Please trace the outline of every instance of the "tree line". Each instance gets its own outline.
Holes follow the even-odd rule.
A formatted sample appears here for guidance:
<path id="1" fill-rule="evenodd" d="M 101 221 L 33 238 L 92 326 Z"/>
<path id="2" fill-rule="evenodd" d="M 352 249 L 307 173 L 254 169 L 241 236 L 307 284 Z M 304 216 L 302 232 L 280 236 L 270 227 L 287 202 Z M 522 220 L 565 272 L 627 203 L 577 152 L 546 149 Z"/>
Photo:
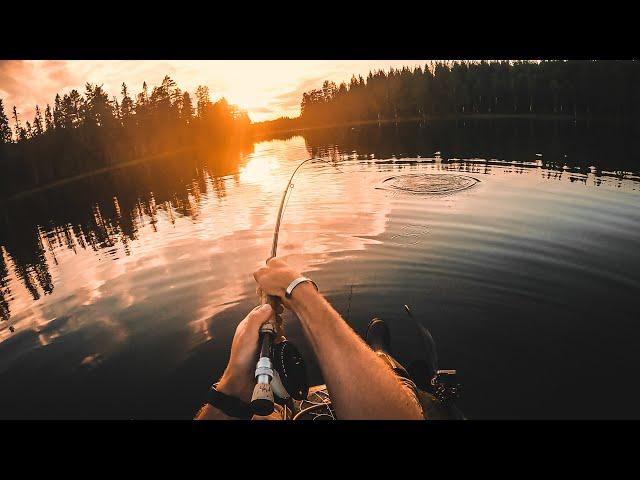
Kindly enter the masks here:
<path id="1" fill-rule="evenodd" d="M 370 71 L 366 78 L 353 76 L 348 83 L 323 82 L 322 87 L 302 93 L 300 116 L 251 125 L 248 115 L 223 99 L 212 103 L 207 86 L 199 86 L 193 99 L 167 75 L 160 85 L 149 89 L 145 82 L 140 92 L 133 96 L 124 82 L 119 97 L 110 97 L 100 85 L 86 83 L 83 95 L 77 89 L 55 97 L 54 101 L 44 107 L 36 105 L 34 118 L 26 121 L 15 106 L 7 112 L 0 98 L 0 192 L 6 194 L 135 159 L 195 148 L 252 142 L 249 130 L 254 134 L 274 136 L 275 132 L 289 131 L 301 128 L 341 124 L 435 118 L 454 115 L 556 115 L 578 117 L 610 117 L 622 119 L 630 126 L 638 123 L 626 121 L 640 114 L 640 61 L 457 61 L 430 62 L 423 67 Z"/>
<path id="2" fill-rule="evenodd" d="M 160 155 L 186 148 L 217 146 L 244 141 L 250 121 L 247 113 L 230 104 L 223 98 L 216 102 L 211 101 L 208 86 L 199 86 L 195 93 L 195 103 L 188 92 L 181 90 L 169 76 L 165 76 L 161 84 L 149 90 L 146 81 L 137 95 L 131 95 L 126 84 L 122 84 L 120 98 L 109 96 L 101 85 L 86 83 L 84 95 L 75 89 L 62 95 L 57 94 L 53 102 L 42 108 L 36 105 L 34 118 L 30 121 L 23 118 L 14 105 L 8 115 L 0 98 L 0 163 L 4 180 L 0 185 L 5 193 L 43 184 L 58 179 L 152 155 Z"/>
<path id="3" fill-rule="evenodd" d="M 301 101 L 301 114 L 299 119 L 281 119 L 263 127 L 274 130 L 290 127 L 293 120 L 298 128 L 364 121 L 383 121 L 413 118 L 420 119 L 453 115 L 536 115 L 599 116 L 629 118 L 640 114 L 640 61 L 477 61 L 430 62 L 423 67 L 371 71 L 366 78 L 353 76 L 349 82 L 338 85 L 326 80 L 320 88 L 303 93 Z"/>

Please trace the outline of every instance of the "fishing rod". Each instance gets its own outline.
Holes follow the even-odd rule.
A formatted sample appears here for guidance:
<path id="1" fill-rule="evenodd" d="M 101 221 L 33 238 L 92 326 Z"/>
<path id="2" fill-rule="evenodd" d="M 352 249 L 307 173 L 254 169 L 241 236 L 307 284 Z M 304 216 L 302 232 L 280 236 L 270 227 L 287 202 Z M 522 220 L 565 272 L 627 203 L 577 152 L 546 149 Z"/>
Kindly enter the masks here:
<path id="1" fill-rule="evenodd" d="M 268 303 L 272 308 L 274 316 L 260 328 L 259 340 L 260 352 L 255 371 L 256 384 L 253 393 L 250 405 L 255 414 L 263 416 L 271 414 L 274 410 L 274 386 L 277 393 L 284 391 L 285 396 L 288 392 L 287 383 L 286 379 L 282 379 L 274 365 L 273 356 L 273 348 L 279 323 L 277 311 L 281 304 L 279 297 L 268 295 L 262 292 L 261 304 Z M 321 161 L 329 164 L 342 173 L 343 172 L 330 162 L 321 158 L 313 157 L 301 162 L 296 168 L 291 175 L 282 196 L 277 216 L 272 243 L 271 254 L 267 262 L 272 258 L 276 257 L 277 251 L 279 232 L 288 194 L 292 186 L 293 179 L 302 166 L 311 161 Z M 309 389 L 298 384 L 294 386 L 291 396 L 297 397 L 303 395 Z M 295 347 L 289 346 L 293 351 L 292 355 L 304 370 L 302 360 Z M 281 384 L 280 380 L 284 380 L 285 386 Z"/>

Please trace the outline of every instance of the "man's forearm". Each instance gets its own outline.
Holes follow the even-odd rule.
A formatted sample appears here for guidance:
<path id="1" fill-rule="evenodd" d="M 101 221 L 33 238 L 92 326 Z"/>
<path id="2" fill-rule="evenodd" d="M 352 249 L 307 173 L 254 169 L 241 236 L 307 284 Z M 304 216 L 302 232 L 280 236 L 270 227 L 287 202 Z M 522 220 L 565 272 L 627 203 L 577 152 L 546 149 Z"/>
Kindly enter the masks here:
<path id="1" fill-rule="evenodd" d="M 403 388 L 393 373 L 384 363 L 348 325 L 323 297 L 309 283 L 298 286 L 294 291 L 289 303 L 300 320 L 306 335 L 318 359 L 336 412 L 341 419 L 420 419 L 422 416 L 419 408 Z"/>

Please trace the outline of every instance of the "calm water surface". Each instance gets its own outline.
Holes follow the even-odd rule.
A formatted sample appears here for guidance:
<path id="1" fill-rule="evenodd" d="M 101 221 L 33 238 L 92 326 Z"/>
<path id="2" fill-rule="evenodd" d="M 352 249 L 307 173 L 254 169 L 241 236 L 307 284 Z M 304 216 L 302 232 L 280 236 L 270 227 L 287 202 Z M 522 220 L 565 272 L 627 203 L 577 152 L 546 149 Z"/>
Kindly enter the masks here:
<path id="1" fill-rule="evenodd" d="M 288 177 L 298 163 L 312 154 L 331 159 L 341 172 L 327 165 L 306 166 L 296 179 L 281 230 L 279 253 L 310 276 L 355 330 L 362 335 L 373 315 L 388 319 L 399 359 L 407 361 L 419 354 L 415 328 L 401 307 L 408 303 L 420 321 L 431 329 L 438 345 L 441 368 L 457 368 L 465 385 L 461 408 L 472 418 L 637 418 L 640 328 L 637 324 L 640 287 L 640 185 L 633 174 L 613 173 L 628 168 L 628 157 L 609 173 L 588 159 L 552 168 L 537 154 L 546 144 L 501 157 L 493 151 L 458 157 L 429 144 L 409 145 L 401 137 L 378 152 L 381 140 L 349 142 L 346 136 L 324 133 L 256 143 L 249 152 L 210 153 L 202 159 L 161 165 L 141 165 L 15 199 L 0 209 L 0 418 L 190 418 L 199 406 L 204 390 L 224 370 L 235 325 L 257 302 L 252 272 L 267 258 L 279 199 Z M 448 195 L 420 195 L 386 188 L 385 178 L 405 174 L 467 175 L 479 181 L 471 188 Z M 286 334 L 303 350 L 313 382 L 323 381 L 296 318 L 286 317 Z M 592 173 L 585 163 L 599 167 Z"/>

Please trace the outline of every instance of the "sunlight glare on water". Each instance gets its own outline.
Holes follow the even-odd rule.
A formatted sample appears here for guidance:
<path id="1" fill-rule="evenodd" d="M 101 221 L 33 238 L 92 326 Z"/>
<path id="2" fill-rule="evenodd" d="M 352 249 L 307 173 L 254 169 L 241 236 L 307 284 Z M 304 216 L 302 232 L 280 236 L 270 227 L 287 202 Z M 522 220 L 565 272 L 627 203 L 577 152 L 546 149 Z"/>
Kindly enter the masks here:
<path id="1" fill-rule="evenodd" d="M 256 183 L 266 188 L 273 184 L 274 177 L 273 172 L 279 168 L 279 165 L 276 159 L 267 157 L 257 157 L 249 160 L 245 166 L 241 167 L 240 172 L 240 181 L 248 183 Z"/>

